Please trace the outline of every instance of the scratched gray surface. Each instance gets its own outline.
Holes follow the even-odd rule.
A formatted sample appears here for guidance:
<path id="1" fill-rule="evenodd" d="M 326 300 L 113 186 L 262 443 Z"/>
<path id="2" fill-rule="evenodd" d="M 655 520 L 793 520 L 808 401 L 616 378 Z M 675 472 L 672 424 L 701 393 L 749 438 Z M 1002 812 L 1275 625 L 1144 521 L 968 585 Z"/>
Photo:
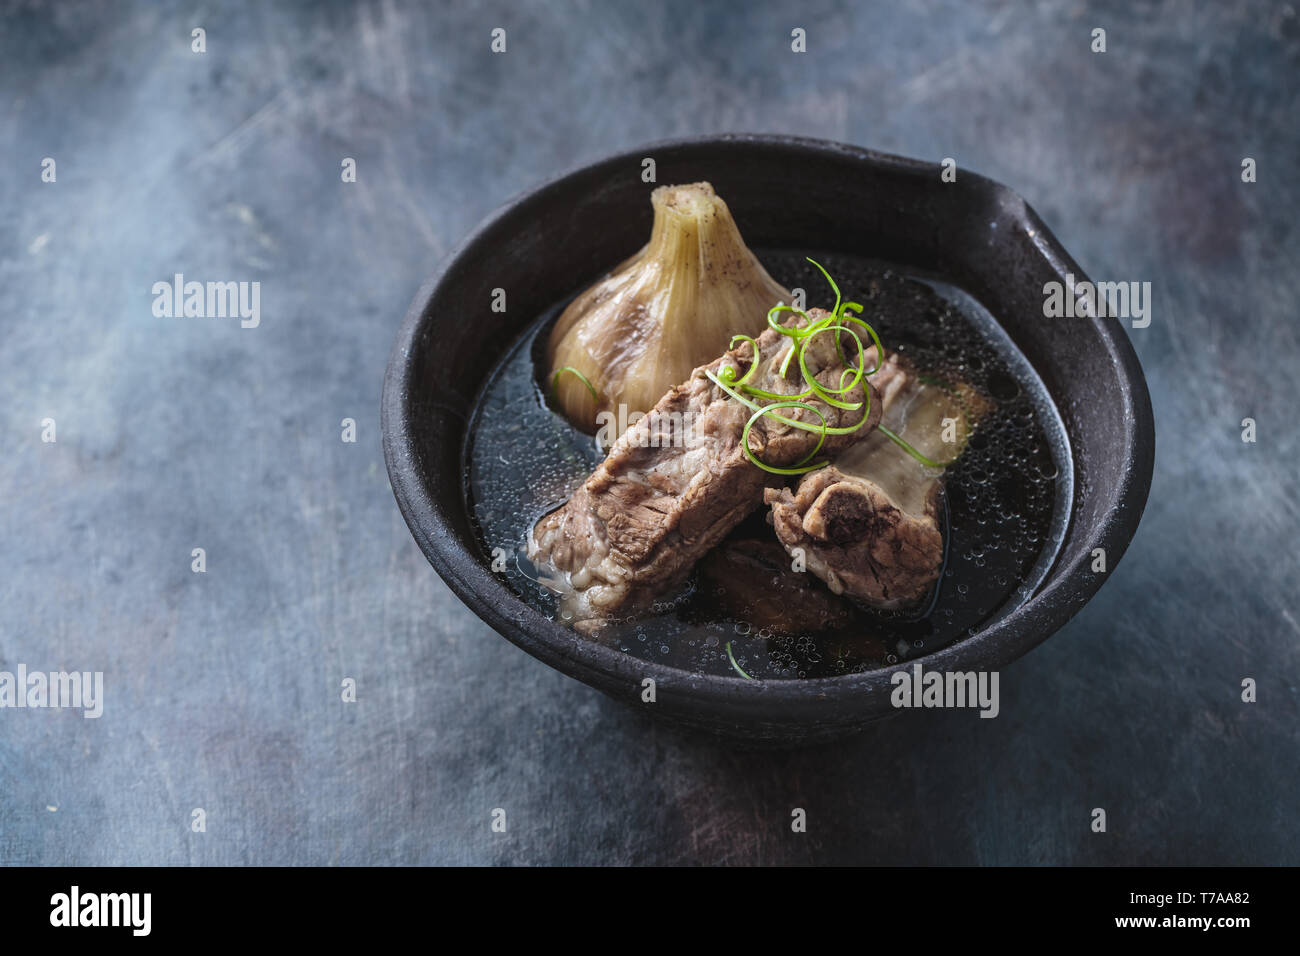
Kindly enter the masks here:
<path id="1" fill-rule="evenodd" d="M 913 9 L 828 2 L 720 6 L 594 3 L 571 5 L 333 5 L 19 4 L 0 29 L 0 422 L 0 668 L 104 670 L 104 717 L 44 710 L 0 710 L 0 862 L 52 864 L 423 863 L 1299 863 L 1296 372 L 1299 19 L 1285 4 L 935 4 Z M 843 746 L 755 756 L 676 736 L 538 663 L 493 634 L 451 595 L 410 540 L 387 485 L 377 420 L 380 383 L 396 325 L 419 284 L 467 230 L 501 201 L 557 172 L 654 138 L 736 130 L 806 133 L 934 160 L 948 155 L 1021 191 L 1093 277 L 1153 282 L 1154 322 L 1132 335 L 1151 384 L 1160 441 L 1150 505 L 1134 546 L 1097 599 L 1065 630 L 1003 674 L 1000 718 L 949 711 L 896 719 Z M 261 327 L 245 330 L 231 319 L 154 318 L 151 285 L 178 271 L 190 278 L 262 282 Z M 490 29 L 507 27 L 507 54 L 488 52 Z M 791 28 L 807 29 L 809 54 L 789 52 Z M 1092 27 L 1108 29 L 1106 54 L 1088 51 Z M 1107 809 L 1108 833 L 1089 832 L 1091 808 Z M 358 160 L 358 182 L 339 182 L 343 156 Z M 1259 182 L 1240 182 L 1242 157 L 1258 160 Z M 807 809 L 808 833 L 790 832 L 791 808 Z M 1258 419 L 1258 443 L 1239 440 L 1244 416 Z M 1258 680 L 1258 704 L 1238 699 L 1245 676 Z M 190 52 L 193 26 L 207 29 L 207 54 Z M 358 443 L 340 442 L 342 418 L 357 420 Z M 507 809 L 507 833 L 489 831 L 493 807 Z M 359 682 L 356 704 L 340 701 L 343 677 Z M 206 548 L 207 573 L 190 572 L 193 547 Z M 57 160 L 57 182 L 40 182 L 42 158 Z M 190 831 L 193 808 L 207 811 L 207 832 Z M 40 441 L 45 417 L 56 419 L 57 442 Z"/>

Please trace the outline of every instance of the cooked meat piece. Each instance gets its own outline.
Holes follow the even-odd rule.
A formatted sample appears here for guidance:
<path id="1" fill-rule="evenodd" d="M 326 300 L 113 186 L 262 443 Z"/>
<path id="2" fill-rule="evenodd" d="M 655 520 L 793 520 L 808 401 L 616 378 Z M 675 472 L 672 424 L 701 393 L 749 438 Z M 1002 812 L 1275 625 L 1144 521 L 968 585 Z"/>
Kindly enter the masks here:
<path id="1" fill-rule="evenodd" d="M 732 617 L 748 622 L 757 630 L 767 629 L 782 634 L 814 633 L 844 626 L 850 622 L 854 611 L 850 602 L 832 593 L 810 574 L 793 570 L 790 556 L 775 539 L 746 537 L 729 537 L 706 556 L 699 566 L 703 598 L 720 606 Z"/>
<path id="2" fill-rule="evenodd" d="M 880 431 L 859 443 L 830 466 L 804 476 L 793 493 L 788 489 L 770 489 L 764 494 L 778 538 L 789 552 L 802 547 L 808 569 L 833 590 L 879 608 L 897 608 L 912 604 L 924 597 L 940 574 L 944 543 L 938 521 L 938 507 L 942 490 L 942 469 L 927 468 L 895 445 Z M 959 425 L 963 444 L 971 424 L 943 386 L 924 384 L 893 355 L 870 381 L 882 393 L 883 421 L 933 460 L 952 460 L 954 445 L 941 440 L 942 423 L 950 417 Z"/>
<path id="3" fill-rule="evenodd" d="M 766 501 L 771 505 L 774 530 L 787 551 L 802 547 L 808 570 L 824 581 L 835 594 L 846 594 L 876 607 L 895 608 L 913 603 L 925 595 L 939 574 L 944 544 L 937 522 L 939 483 L 934 481 L 920 513 L 903 511 L 877 484 L 862 476 L 846 474 L 833 465 L 804 476 L 793 495 L 788 488 L 767 490 Z"/>
<path id="4" fill-rule="evenodd" d="M 704 377 L 728 364 L 743 375 L 753 358 L 749 343 L 692 372 L 691 379 L 667 393 L 649 414 L 635 423 L 616 441 L 607 458 L 565 504 L 539 521 L 528 538 L 529 557 L 540 569 L 553 568 L 560 579 L 547 582 L 561 592 L 565 610 L 577 621 L 602 618 L 639 608 L 681 583 L 698 560 L 763 500 L 763 487 L 782 479 L 752 464 L 743 453 L 740 437 L 752 412 Z M 816 447 L 817 433 L 786 425 L 769 415 L 754 422 L 748 443 L 757 458 L 774 467 L 794 467 Z M 761 361 L 750 384 L 773 393 L 796 394 L 803 389 L 797 362 L 781 377 L 779 367 L 791 345 L 789 338 L 769 329 L 757 339 Z M 839 388 L 844 368 L 831 335 L 820 335 L 806 344 L 805 355 L 810 372 L 827 388 Z M 848 435 L 827 435 L 817 458 L 834 456 L 873 429 L 881 413 L 881 398 L 873 392 L 867 425 Z M 809 398 L 832 428 L 857 424 L 863 410 L 843 410 Z M 815 426 L 820 420 L 807 409 L 785 408 L 778 413 Z M 843 397 L 848 402 L 863 401 L 861 384 Z M 810 310 L 813 321 L 827 314 L 820 310 Z"/>

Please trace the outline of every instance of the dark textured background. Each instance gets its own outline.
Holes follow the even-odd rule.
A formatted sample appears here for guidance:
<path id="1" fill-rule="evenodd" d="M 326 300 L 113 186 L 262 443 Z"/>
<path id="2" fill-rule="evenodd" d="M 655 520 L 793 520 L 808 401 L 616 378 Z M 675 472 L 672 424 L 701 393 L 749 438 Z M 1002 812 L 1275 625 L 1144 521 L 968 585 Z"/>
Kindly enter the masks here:
<path id="1" fill-rule="evenodd" d="M 1286 4 L 812 4 L 337 5 L 303 4 L 16 4 L 0 26 L 0 422 L 0 668 L 105 670 L 105 715 L 0 710 L 0 862 L 102 864 L 623 862 L 1300 863 L 1297 805 L 1297 291 L 1300 19 Z M 896 718 L 843 746 L 757 756 L 675 736 L 536 662 L 488 630 L 449 593 L 412 543 L 387 486 L 378 425 L 379 388 L 394 330 L 420 282 L 484 214 L 517 192 L 570 167 L 655 138 L 727 131 L 788 131 L 934 160 L 947 155 L 1020 191 L 1093 277 L 1153 282 L 1154 323 L 1131 333 L 1151 384 L 1160 444 L 1145 523 L 1114 578 L 1070 626 L 1002 675 L 1002 716 L 925 712 Z M 243 331 L 234 320 L 154 318 L 150 287 L 172 276 L 262 282 L 262 327 Z M 1259 680 L 1259 703 L 1239 702 L 1241 677 Z M 489 31 L 508 28 L 508 53 L 489 54 Z M 507 808 L 509 833 L 489 832 L 490 808 Z M 1108 29 L 1108 53 L 1088 52 L 1092 27 Z M 807 29 L 809 54 L 789 52 L 792 27 Z M 1259 161 L 1259 183 L 1240 182 L 1241 157 Z M 341 157 L 357 158 L 358 183 L 340 183 Z M 1089 811 L 1106 807 L 1110 832 L 1092 834 Z M 207 548 L 208 573 L 190 573 L 190 549 Z M 1240 441 L 1242 417 L 1259 420 L 1258 444 Z M 207 29 L 207 54 L 190 53 L 191 27 Z M 341 418 L 358 420 L 358 444 L 340 442 Z M 789 832 L 794 806 L 807 808 L 808 833 Z M 358 703 L 339 701 L 344 676 L 358 679 Z M 44 156 L 57 159 L 57 184 L 39 181 Z M 39 441 L 44 417 L 58 420 L 58 443 Z M 189 831 L 192 808 L 207 810 L 208 832 Z"/>

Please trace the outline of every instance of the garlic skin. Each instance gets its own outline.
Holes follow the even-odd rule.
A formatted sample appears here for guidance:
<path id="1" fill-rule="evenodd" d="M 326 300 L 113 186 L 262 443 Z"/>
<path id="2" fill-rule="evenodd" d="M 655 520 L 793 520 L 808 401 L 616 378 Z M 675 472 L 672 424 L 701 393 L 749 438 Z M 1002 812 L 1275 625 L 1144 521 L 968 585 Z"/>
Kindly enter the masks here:
<path id="1" fill-rule="evenodd" d="M 791 302 L 791 293 L 773 280 L 744 243 L 727 206 L 706 181 L 687 185 L 658 187 L 651 193 L 654 221 L 649 244 L 575 299 L 563 312 L 549 336 L 547 352 L 550 370 L 544 386 L 549 390 L 557 370 L 570 366 L 583 374 L 599 394 L 598 402 L 577 375 L 563 373 L 554 387 L 557 406 L 572 423 L 592 434 L 597 431 L 599 412 L 610 412 L 617 422 L 621 403 L 629 414 L 649 411 L 669 389 L 689 379 L 691 372 L 727 351 L 733 334 L 758 335 L 767 325 L 767 313 L 779 302 Z"/>

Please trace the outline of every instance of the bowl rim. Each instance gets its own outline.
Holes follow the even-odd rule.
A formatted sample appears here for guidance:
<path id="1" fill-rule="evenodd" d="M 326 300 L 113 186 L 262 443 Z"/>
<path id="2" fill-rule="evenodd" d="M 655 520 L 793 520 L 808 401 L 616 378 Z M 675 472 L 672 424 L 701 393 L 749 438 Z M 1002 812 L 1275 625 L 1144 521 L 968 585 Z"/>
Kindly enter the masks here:
<path id="1" fill-rule="evenodd" d="M 381 405 L 381 428 L 386 466 L 397 505 L 423 554 L 456 596 L 499 634 L 552 667 L 591 685 L 625 680 L 629 691 L 638 693 L 645 677 L 674 696 L 742 708 L 758 701 L 775 718 L 839 712 L 846 697 L 878 702 L 894 674 L 920 663 L 927 672 L 1002 669 L 1059 630 L 1111 578 L 1136 531 L 1148 497 L 1154 465 L 1154 419 L 1148 387 L 1132 343 L 1117 321 L 1090 320 L 1124 381 L 1123 469 L 1118 493 L 1099 516 L 1083 547 L 1058 555 L 1046 580 L 1024 603 L 989 626 L 920 657 L 862 672 L 808 679 L 754 680 L 738 676 L 695 673 L 637 657 L 582 637 L 530 607 L 455 539 L 446 517 L 448 507 L 465 508 L 464 492 L 452 501 L 433 499 L 412 462 L 416 459 L 408 395 L 414 371 L 410 357 L 435 294 L 465 255 L 521 207 L 563 189 L 569 180 L 638 160 L 656 151 L 705 149 L 725 144 L 805 150 L 899 172 L 940 171 L 937 164 L 827 140 L 781 134 L 730 133 L 653 141 L 571 168 L 511 197 L 485 216 L 441 262 L 417 292 L 399 328 L 386 368 Z M 965 169 L 961 175 L 1029 225 L 1033 243 L 1053 271 L 1090 281 L 1029 204 L 1012 189 Z M 1105 574 L 1081 573 L 1096 547 L 1105 547 L 1109 568 Z"/>

